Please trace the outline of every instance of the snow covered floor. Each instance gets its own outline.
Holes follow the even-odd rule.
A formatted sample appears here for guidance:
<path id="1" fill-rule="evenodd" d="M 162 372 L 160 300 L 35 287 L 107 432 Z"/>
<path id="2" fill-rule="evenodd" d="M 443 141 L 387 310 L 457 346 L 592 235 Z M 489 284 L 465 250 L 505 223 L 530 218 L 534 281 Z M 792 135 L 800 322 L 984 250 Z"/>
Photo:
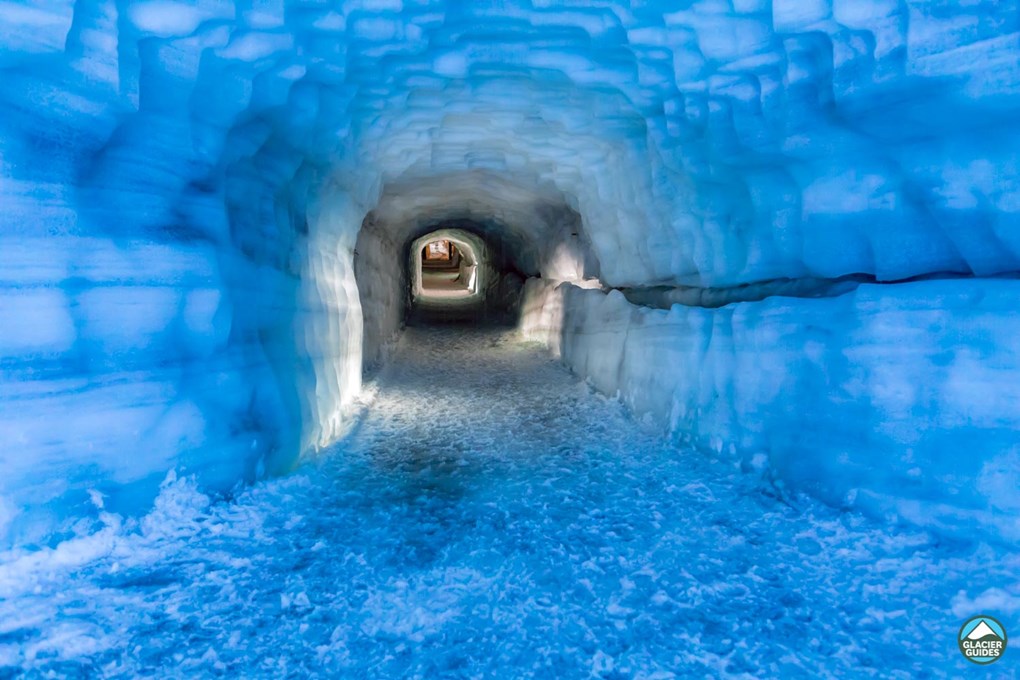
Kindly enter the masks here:
<path id="1" fill-rule="evenodd" d="M 443 270 L 436 271 L 427 269 L 422 271 L 422 297 L 439 299 L 468 297 L 472 294 L 460 279 L 460 270 L 451 271 Z"/>
<path id="2" fill-rule="evenodd" d="M 599 397 L 538 349 L 501 330 L 410 329 L 376 384 L 362 424 L 344 445 L 285 478 L 261 482 L 228 501 L 211 502 L 186 479 L 168 479 L 155 511 L 138 522 L 110 516 L 77 527 L 80 537 L 43 552 L 0 555 L 0 677 L 23 669 L 62 676 L 253 677 L 705 677 L 942 677 L 973 671 L 956 649 L 955 634 L 964 617 L 984 608 L 1008 618 L 1018 611 L 1020 558 L 991 548 L 940 544 L 926 534 L 894 529 L 802 499 L 781 500 L 760 472 L 666 445 L 635 423 L 616 402 Z M 994 667 L 998 678 L 1015 673 L 1020 666 L 1007 658 Z"/>

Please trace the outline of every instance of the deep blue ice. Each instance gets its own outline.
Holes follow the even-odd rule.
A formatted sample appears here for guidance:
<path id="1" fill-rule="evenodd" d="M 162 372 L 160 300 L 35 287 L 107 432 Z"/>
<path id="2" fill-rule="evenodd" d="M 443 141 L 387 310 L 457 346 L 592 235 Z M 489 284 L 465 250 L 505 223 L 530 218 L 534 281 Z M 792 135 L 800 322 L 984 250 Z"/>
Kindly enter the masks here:
<path id="1" fill-rule="evenodd" d="M 730 461 L 668 443 L 630 417 L 617 402 L 597 395 L 538 348 L 506 331 L 408 330 L 387 367 L 368 388 L 362 423 L 346 441 L 286 477 L 263 481 L 224 501 L 207 498 L 187 479 L 168 478 L 155 509 L 139 521 L 106 515 L 54 550 L 0 554 L 0 675 L 203 677 L 551 677 L 652 678 L 693 677 L 957 677 L 974 671 L 956 650 L 956 629 L 975 606 L 1016 607 L 1020 558 L 987 546 L 943 543 L 932 536 L 790 496 L 771 484 L 764 467 L 741 470 Z M 1020 667 L 1004 661 L 993 670 L 1008 677 Z"/>

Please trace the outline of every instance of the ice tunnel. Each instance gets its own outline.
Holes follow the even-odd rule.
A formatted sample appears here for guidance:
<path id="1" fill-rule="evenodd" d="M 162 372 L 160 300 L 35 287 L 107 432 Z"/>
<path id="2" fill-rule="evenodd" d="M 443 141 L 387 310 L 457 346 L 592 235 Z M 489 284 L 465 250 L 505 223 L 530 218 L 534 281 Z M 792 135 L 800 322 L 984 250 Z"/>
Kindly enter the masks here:
<path id="1" fill-rule="evenodd" d="M 56 547 L 108 517 L 139 518 L 159 508 L 168 479 L 193 479 L 198 493 L 233 497 L 258 480 L 279 479 L 324 451 L 340 451 L 368 408 L 365 391 L 408 325 L 442 316 L 515 323 L 521 338 L 539 343 L 596 391 L 620 402 L 684 461 L 698 455 L 765 476 L 779 488 L 873 520 L 1011 554 L 1020 538 L 1020 315 L 1020 14 L 1015 0 L 717 0 L 622 2 L 617 0 L 73 1 L 0 2 L 0 542 L 8 561 Z M 1016 584 L 996 591 L 1008 613 L 1020 612 Z"/>

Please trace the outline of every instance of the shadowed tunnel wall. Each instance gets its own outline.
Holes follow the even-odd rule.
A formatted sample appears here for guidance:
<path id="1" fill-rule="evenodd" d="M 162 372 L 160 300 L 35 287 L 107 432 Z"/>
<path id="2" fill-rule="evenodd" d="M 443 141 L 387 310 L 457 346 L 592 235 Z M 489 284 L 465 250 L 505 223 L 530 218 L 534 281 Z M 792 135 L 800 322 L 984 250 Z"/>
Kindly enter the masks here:
<path id="1" fill-rule="evenodd" d="M 0 337 L 0 533 L 9 541 L 44 541 L 96 509 L 94 491 L 114 510 L 144 510 L 169 470 L 195 475 L 211 490 L 283 471 L 346 433 L 363 375 L 402 320 L 406 271 L 394 265 L 407 238 L 446 220 L 471 221 L 511 245 L 526 285 L 523 329 L 554 348 L 572 368 L 671 432 L 831 500 L 960 532 L 970 527 L 997 538 L 1019 535 L 1016 368 L 1013 346 L 1020 252 L 1017 112 L 1020 84 L 1016 2 L 859 2 L 525 3 L 79 2 L 7 6 L 0 15 L 0 314 L 9 321 Z M 652 290 L 718 303 L 640 306 L 627 301 Z M 855 284 L 834 296 L 834 281 Z"/>

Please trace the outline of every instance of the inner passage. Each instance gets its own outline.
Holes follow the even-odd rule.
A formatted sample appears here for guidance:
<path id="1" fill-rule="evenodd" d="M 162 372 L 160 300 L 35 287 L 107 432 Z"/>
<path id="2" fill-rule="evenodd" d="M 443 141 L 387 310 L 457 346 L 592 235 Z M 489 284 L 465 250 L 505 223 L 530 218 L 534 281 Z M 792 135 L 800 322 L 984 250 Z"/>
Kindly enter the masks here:
<path id="1" fill-rule="evenodd" d="M 442 222 L 427 229 L 426 233 L 408 241 L 407 276 L 401 278 L 410 283 L 404 320 L 407 324 L 516 322 L 516 312 L 521 289 L 521 279 L 514 272 L 499 239 L 486 232 L 486 225 L 468 221 Z M 379 308 L 364 303 L 366 325 L 371 326 Z"/>
<path id="2" fill-rule="evenodd" d="M 468 297 L 476 292 L 476 265 L 461 253 L 456 244 L 446 238 L 428 242 L 421 252 L 421 284 L 422 296 L 426 298 L 459 298 Z"/>
<path id="3" fill-rule="evenodd" d="M 596 394 L 542 350 L 506 330 L 449 326 L 409 328 L 367 391 L 375 397 L 361 425 L 347 441 L 291 475 L 260 482 L 229 502 L 212 502 L 187 479 L 167 480 L 154 510 L 135 527 L 112 525 L 103 533 L 63 545 L 60 560 L 29 557 L 5 567 L 0 584 L 0 620 L 17 630 L 17 644 L 40 675 L 72 668 L 109 668 L 124 676 L 228 675 L 303 675 L 318 668 L 343 677 L 501 677 L 508 668 L 525 669 L 520 677 L 817 677 L 821 668 L 833 676 L 914 677 L 917 668 L 941 668 L 956 645 L 953 613 L 943 608 L 978 575 L 991 583 L 1011 583 L 1016 568 L 985 549 L 963 555 L 926 532 L 901 530 L 803 498 L 791 499 L 771 485 L 766 472 L 670 445 L 636 424 L 619 403 Z"/>

